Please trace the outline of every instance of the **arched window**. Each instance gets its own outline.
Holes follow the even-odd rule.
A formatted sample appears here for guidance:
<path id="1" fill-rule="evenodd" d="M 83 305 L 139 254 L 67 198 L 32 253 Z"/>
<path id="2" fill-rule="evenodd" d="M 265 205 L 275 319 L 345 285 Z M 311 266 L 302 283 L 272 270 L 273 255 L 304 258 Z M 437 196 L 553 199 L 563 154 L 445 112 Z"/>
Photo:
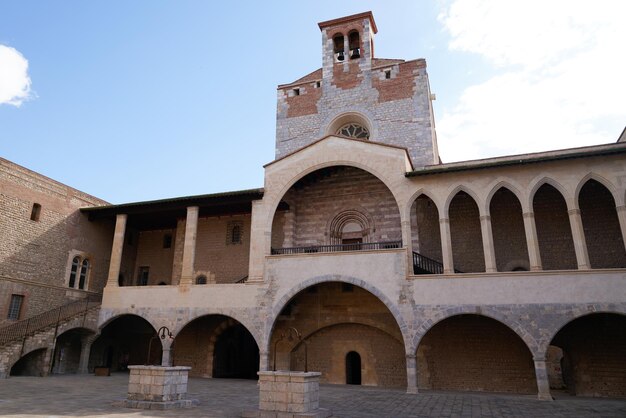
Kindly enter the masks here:
<path id="1" fill-rule="evenodd" d="M 360 40 L 359 33 L 356 31 L 352 31 L 354 32 L 350 32 L 348 36 L 349 42 L 350 55 L 350 59 L 355 59 L 360 58 Z"/>
<path id="2" fill-rule="evenodd" d="M 328 226 L 330 239 L 330 244 L 337 244 L 346 245 L 350 244 L 354 245 L 354 249 L 358 249 L 361 243 L 368 242 L 368 237 L 372 227 L 372 222 L 367 215 L 357 210 L 353 209 L 344 211 L 336 215 L 330 222 Z M 350 247 L 345 248 L 350 250 Z"/>
<path id="3" fill-rule="evenodd" d="M 198 285 L 202 285 L 207 284 L 207 277 L 205 275 L 201 275 L 196 278 L 196 284 Z"/>
<path id="4" fill-rule="evenodd" d="M 358 123 L 351 122 L 342 126 L 337 130 L 336 134 L 352 138 L 361 139 L 369 139 L 370 134 L 368 129 L 362 125 Z"/>
<path id="5" fill-rule="evenodd" d="M 243 222 L 239 221 L 230 221 L 227 225 L 227 230 L 226 243 L 227 245 L 236 244 L 242 244 L 243 240 Z"/>
<path id="6" fill-rule="evenodd" d="M 78 273 L 78 269 L 80 264 L 80 257 L 77 256 L 73 258 L 71 268 L 68 286 L 71 288 L 75 288 L 76 278 Z"/>
<path id="7" fill-rule="evenodd" d="M 231 232 L 231 242 L 235 243 L 239 243 L 241 240 L 241 227 L 238 225 L 234 225 Z"/>
<path id="8" fill-rule="evenodd" d="M 338 34 L 333 37 L 334 56 L 335 56 L 337 61 L 343 61 L 344 59 L 344 37 L 342 34 Z"/>
<path id="9" fill-rule="evenodd" d="M 90 264 L 88 259 L 84 259 L 81 266 L 79 280 L 78 288 L 80 289 L 84 289 L 85 287 L 89 266 Z"/>

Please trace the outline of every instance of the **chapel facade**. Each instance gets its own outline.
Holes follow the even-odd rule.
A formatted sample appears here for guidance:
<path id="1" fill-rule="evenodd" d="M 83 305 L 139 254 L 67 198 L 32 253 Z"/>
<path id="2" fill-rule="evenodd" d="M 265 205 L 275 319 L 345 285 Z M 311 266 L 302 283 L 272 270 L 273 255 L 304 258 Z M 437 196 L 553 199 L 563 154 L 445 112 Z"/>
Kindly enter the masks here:
<path id="1" fill-rule="evenodd" d="M 374 56 L 375 22 L 371 11 L 319 23 L 322 41 L 322 68 L 277 89 L 275 160 L 265 165 L 264 188 L 112 205 L 0 158 L 0 218 L 3 234 L 0 253 L 0 375 L 92 372 L 97 366 L 122 371 L 130 364 L 191 365 L 191 376 L 214 378 L 255 378 L 258 370 L 313 370 L 322 372 L 322 382 L 405 388 L 409 394 L 431 389 L 524 393 L 550 400 L 552 390 L 567 390 L 574 395 L 626 397 L 626 137 L 611 144 L 444 164 L 439 157 L 426 60 L 385 59 Z"/>

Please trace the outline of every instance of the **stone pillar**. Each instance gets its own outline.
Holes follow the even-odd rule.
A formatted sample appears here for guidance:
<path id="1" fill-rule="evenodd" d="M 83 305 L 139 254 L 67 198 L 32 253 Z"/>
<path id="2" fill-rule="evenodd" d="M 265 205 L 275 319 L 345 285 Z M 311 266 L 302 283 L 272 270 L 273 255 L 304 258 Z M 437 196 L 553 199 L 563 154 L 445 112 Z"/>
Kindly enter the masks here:
<path id="1" fill-rule="evenodd" d="M 402 243 L 407 251 L 406 256 L 407 254 L 407 269 L 406 273 L 409 275 L 414 275 L 413 266 L 413 252 L 411 234 L 411 227 L 410 216 L 406 219 L 401 221 L 402 235 Z"/>
<path id="2" fill-rule="evenodd" d="M 482 237 L 484 255 L 485 263 L 485 272 L 497 272 L 497 268 L 496 264 L 495 253 L 492 230 L 491 222 L 489 214 L 488 215 L 480 216 L 480 220 Z"/>
<path id="3" fill-rule="evenodd" d="M 55 354 L 54 344 L 52 347 L 48 347 L 45 352 L 42 367 L 40 373 L 41 377 L 45 377 L 52 373 L 53 361 L 53 357 Z"/>
<path id="4" fill-rule="evenodd" d="M 620 205 L 622 206 L 617 206 L 616 209 L 620 226 L 622 237 L 626 248 L 626 205 Z"/>
<path id="5" fill-rule="evenodd" d="M 407 379 L 407 393 L 414 394 L 418 394 L 417 375 L 417 365 L 416 354 L 407 354 L 406 357 Z"/>
<path id="6" fill-rule="evenodd" d="M 523 218 L 529 258 L 530 268 L 531 271 L 538 271 L 542 270 L 542 266 L 535 221 L 534 216 L 534 212 L 523 213 Z"/>
<path id="7" fill-rule="evenodd" d="M 168 367 L 172 366 L 171 349 L 171 345 L 172 341 L 170 341 L 162 340 L 162 359 L 161 366 Z"/>
<path id="8" fill-rule="evenodd" d="M 185 237 L 183 251 L 182 271 L 181 276 L 180 285 L 191 285 L 193 282 L 194 269 L 196 246 L 197 228 L 199 208 L 200 207 L 194 206 L 187 208 L 186 224 L 185 231 Z"/>
<path id="9" fill-rule="evenodd" d="M 120 286 L 118 282 L 121 265 L 124 241 L 127 218 L 127 214 L 118 214 L 116 217 L 116 221 L 109 268 L 109 272 L 106 286 L 111 287 L 115 287 Z"/>
<path id="10" fill-rule="evenodd" d="M 98 336 L 89 336 L 81 340 L 81 352 L 79 361 L 78 372 L 80 374 L 86 374 L 89 372 L 88 367 L 90 355 L 91 348 L 93 343 Z"/>
<path id="11" fill-rule="evenodd" d="M 553 399 L 550 393 L 550 389 L 547 368 L 546 362 L 545 358 L 535 358 L 534 361 L 535 370 L 538 392 L 538 400 L 551 400 Z"/>
<path id="12" fill-rule="evenodd" d="M 259 360 L 259 371 L 270 371 L 270 361 L 269 352 L 267 351 L 260 351 Z"/>
<path id="13" fill-rule="evenodd" d="M 442 254 L 444 270 L 444 274 L 450 274 L 454 273 L 453 255 L 452 250 L 450 229 L 449 218 L 440 218 L 440 230 L 442 249 Z"/>
<path id="14" fill-rule="evenodd" d="M 271 230 L 266 232 L 266 226 L 265 221 L 267 220 L 266 209 L 262 200 L 257 200 L 252 202 L 251 225 L 249 268 L 249 275 L 248 284 L 263 282 L 263 277 L 265 261 L 265 257 L 271 253 Z"/>
<path id="15" fill-rule="evenodd" d="M 576 256 L 579 271 L 580 270 L 590 269 L 589 259 L 587 249 L 580 209 L 577 208 L 568 210 L 568 212 Z"/>

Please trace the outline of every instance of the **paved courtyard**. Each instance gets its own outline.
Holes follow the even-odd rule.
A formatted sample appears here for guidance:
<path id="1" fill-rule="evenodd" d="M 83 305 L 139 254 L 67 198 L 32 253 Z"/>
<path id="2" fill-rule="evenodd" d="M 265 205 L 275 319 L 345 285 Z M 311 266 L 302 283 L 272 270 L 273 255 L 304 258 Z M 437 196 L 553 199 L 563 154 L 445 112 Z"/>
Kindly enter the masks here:
<path id="1" fill-rule="evenodd" d="M 31 377 L 14 377 L 0 381 L 0 415 L 8 417 L 87 417 L 112 416 L 117 418 L 134 417 L 237 417 L 242 410 L 256 409 L 259 401 L 256 381 L 218 379 L 189 379 L 189 396 L 200 400 L 200 406 L 191 409 L 167 411 L 155 411 L 135 410 L 113 406 L 112 401 L 125 397 L 128 374 L 115 374 L 110 377 L 96 377 L 92 375 L 72 375 L 43 378 Z M 409 395 L 400 390 L 334 385 L 322 385 L 320 407 L 332 409 L 335 417 L 475 417 L 626 417 L 626 400 L 575 398 L 563 395 L 553 402 L 538 401 L 531 396 L 520 396 L 462 393 L 424 392 L 417 395 Z"/>

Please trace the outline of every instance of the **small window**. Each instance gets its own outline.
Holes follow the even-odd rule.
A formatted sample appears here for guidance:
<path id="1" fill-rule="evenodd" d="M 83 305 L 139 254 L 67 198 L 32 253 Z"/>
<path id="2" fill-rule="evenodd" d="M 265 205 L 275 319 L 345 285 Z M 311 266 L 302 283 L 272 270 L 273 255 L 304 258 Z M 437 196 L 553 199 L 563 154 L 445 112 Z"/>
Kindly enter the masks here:
<path id="1" fill-rule="evenodd" d="M 369 139 L 370 134 L 367 128 L 360 124 L 356 123 L 349 123 L 342 126 L 337 130 L 336 134 L 352 138 L 361 139 Z"/>
<path id="2" fill-rule="evenodd" d="M 293 95 L 295 96 L 299 96 L 300 94 L 300 90 L 299 88 L 295 88 L 294 90 L 293 88 Z"/>
<path id="3" fill-rule="evenodd" d="M 7 319 L 12 320 L 18 320 L 20 316 L 22 304 L 23 306 L 24 296 L 22 295 L 13 294 L 11 297 Z"/>
<path id="4" fill-rule="evenodd" d="M 149 277 L 149 267 L 145 266 L 141 266 L 143 267 L 139 267 L 138 278 L 137 282 L 139 286 L 144 286 L 148 285 Z"/>
<path id="5" fill-rule="evenodd" d="M 31 213 L 30 219 L 33 221 L 39 221 L 40 217 L 41 209 L 41 205 L 37 203 L 34 203 L 32 208 Z"/>
<path id="6" fill-rule="evenodd" d="M 321 86 L 320 80 L 319 82 L 318 80 L 315 84 L 315 88 L 320 88 Z"/>
<path id="7" fill-rule="evenodd" d="M 166 233 L 163 237 L 163 247 L 164 249 L 168 249 L 171 248 L 172 244 L 172 234 L 168 233 Z"/>
<path id="8" fill-rule="evenodd" d="M 391 77 L 391 70 L 385 70 L 384 72 L 385 76 L 385 79 L 390 79 Z"/>
<path id="9" fill-rule="evenodd" d="M 242 244 L 243 240 L 243 222 L 239 221 L 231 221 L 233 222 L 228 222 L 227 227 L 227 245 L 236 244 Z"/>
<path id="10" fill-rule="evenodd" d="M 90 263 L 88 259 L 84 259 L 82 262 L 79 279 L 79 289 L 84 289 L 85 287 L 88 272 Z"/>
<path id="11" fill-rule="evenodd" d="M 77 256 L 73 258 L 71 268 L 69 280 L 68 285 L 68 287 L 73 288 L 75 287 L 77 275 L 78 275 L 78 271 L 80 263 L 80 257 Z"/>
<path id="12" fill-rule="evenodd" d="M 201 275 L 196 278 L 196 284 L 199 285 L 203 285 L 207 284 L 207 277 L 203 275 Z"/>

